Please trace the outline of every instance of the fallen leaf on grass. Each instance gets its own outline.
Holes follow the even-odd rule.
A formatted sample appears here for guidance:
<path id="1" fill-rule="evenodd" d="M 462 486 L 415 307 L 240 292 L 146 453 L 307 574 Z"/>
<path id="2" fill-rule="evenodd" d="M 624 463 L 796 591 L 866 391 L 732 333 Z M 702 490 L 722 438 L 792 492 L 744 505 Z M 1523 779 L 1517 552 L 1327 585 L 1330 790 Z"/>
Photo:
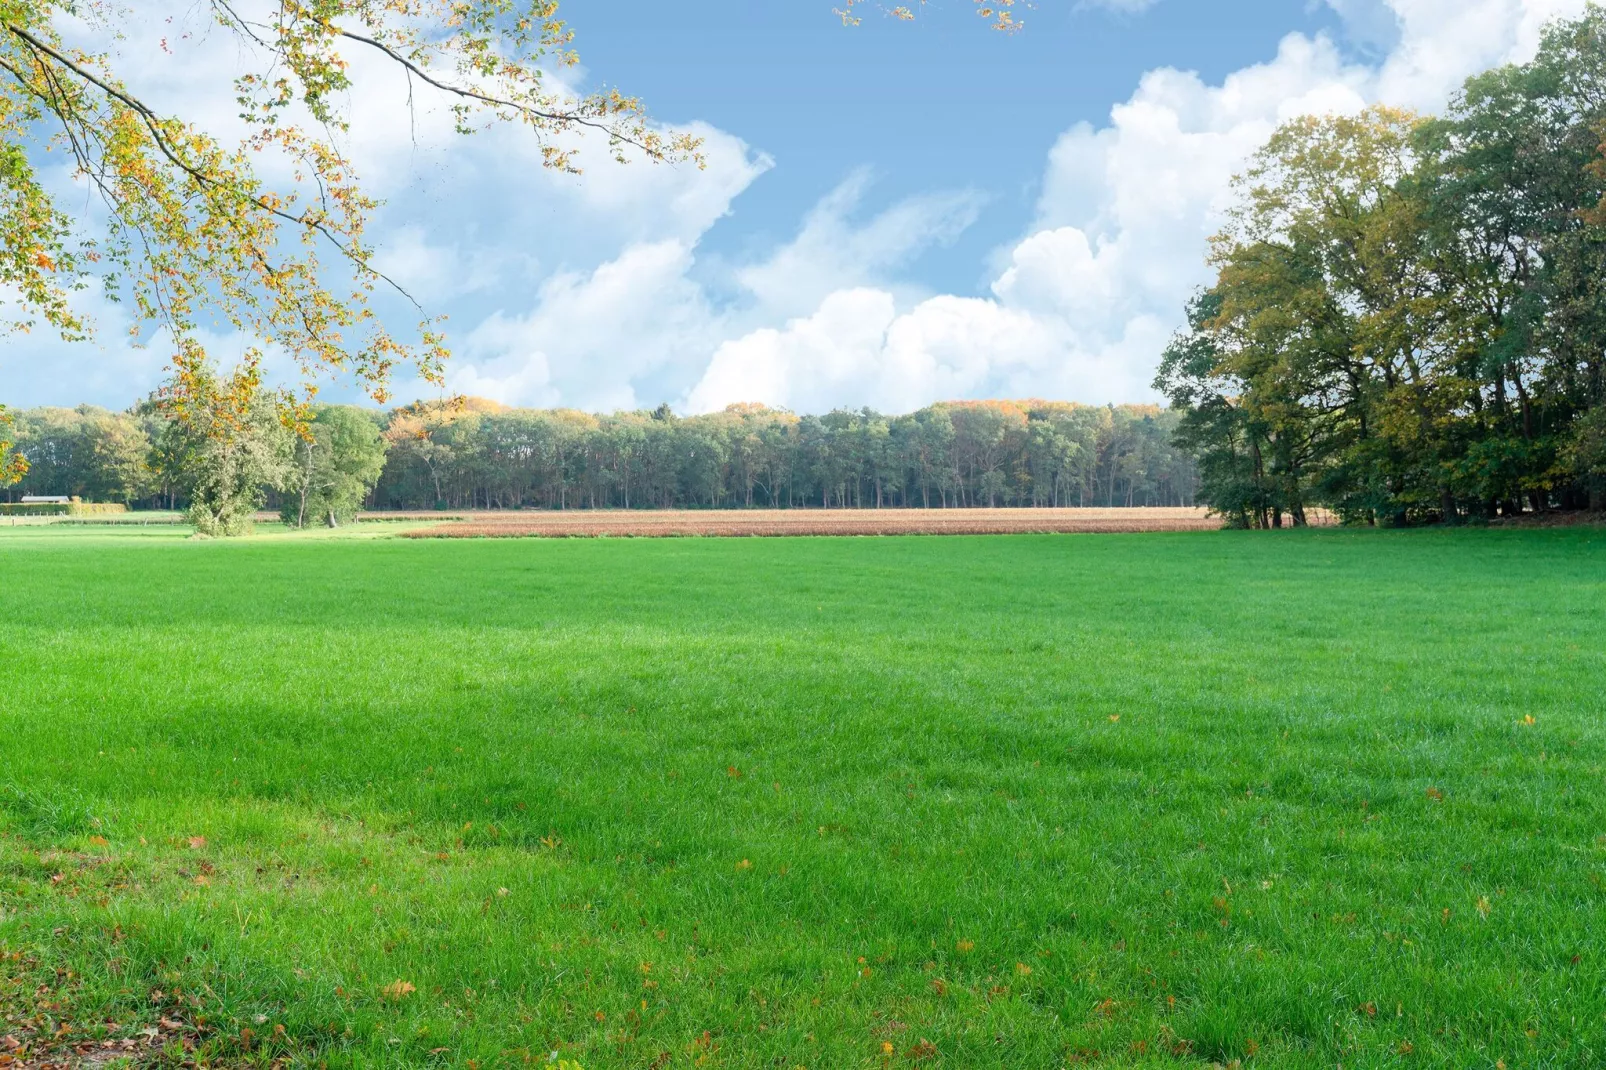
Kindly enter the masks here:
<path id="1" fill-rule="evenodd" d="M 197 850 L 204 848 L 207 844 L 206 838 L 201 836 L 190 837 L 188 842 L 189 848 Z"/>
<path id="2" fill-rule="evenodd" d="M 382 995 L 392 1001 L 399 1001 L 417 990 L 414 985 L 406 981 L 400 979 L 382 988 Z"/>

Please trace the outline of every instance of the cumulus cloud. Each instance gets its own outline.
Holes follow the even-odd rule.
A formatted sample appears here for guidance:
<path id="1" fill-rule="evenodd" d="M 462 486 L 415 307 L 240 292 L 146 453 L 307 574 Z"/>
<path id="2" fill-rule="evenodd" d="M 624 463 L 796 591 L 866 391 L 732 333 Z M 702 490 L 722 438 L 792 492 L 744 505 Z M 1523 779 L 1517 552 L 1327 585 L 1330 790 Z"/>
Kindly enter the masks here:
<path id="1" fill-rule="evenodd" d="M 1347 61 L 1331 39 L 1294 34 L 1283 40 L 1275 57 L 1209 85 L 1193 73 L 1164 69 L 1145 74 L 1133 96 L 1113 109 L 1107 126 L 1080 124 L 1061 137 L 1050 154 L 1034 229 L 1007 252 L 988 299 L 929 298 L 893 313 L 891 294 L 855 289 L 826 296 L 815 312 L 722 344 L 686 401 L 689 408 L 707 410 L 734 401 L 807 399 L 808 405 L 873 404 L 894 409 L 939 398 L 993 394 L 1046 395 L 1093 402 L 1149 398 L 1148 380 L 1191 292 L 1209 280 L 1203 260 L 1207 239 L 1222 224 L 1232 177 L 1279 123 L 1299 115 L 1357 111 L 1375 100 L 1427 109 L 1442 105 L 1466 76 L 1486 67 L 1532 54 L 1546 21 L 1583 10 L 1585 0 L 1331 0 L 1347 20 L 1390 18 L 1399 35 L 1378 63 Z"/>
<path id="2" fill-rule="evenodd" d="M 541 286 L 533 311 L 521 316 L 493 313 L 462 341 L 462 359 L 454 366 L 448 383 L 458 392 L 486 396 L 509 403 L 575 406 L 602 410 L 634 408 L 644 400 L 636 395 L 637 384 L 684 380 L 705 362 L 714 319 L 700 288 L 687 277 L 692 258 L 690 246 L 676 240 L 632 245 L 622 255 L 588 272 L 564 272 L 549 279 Z"/>
<path id="3" fill-rule="evenodd" d="M 770 314 L 785 315 L 813 307 L 832 292 L 881 281 L 930 246 L 951 241 L 976 220 L 983 198 L 968 191 L 929 194 L 906 199 L 861 224 L 852 219 L 872 181 L 869 172 L 860 170 L 847 179 L 811 209 L 796 237 L 768 258 L 736 269 L 735 280 Z"/>

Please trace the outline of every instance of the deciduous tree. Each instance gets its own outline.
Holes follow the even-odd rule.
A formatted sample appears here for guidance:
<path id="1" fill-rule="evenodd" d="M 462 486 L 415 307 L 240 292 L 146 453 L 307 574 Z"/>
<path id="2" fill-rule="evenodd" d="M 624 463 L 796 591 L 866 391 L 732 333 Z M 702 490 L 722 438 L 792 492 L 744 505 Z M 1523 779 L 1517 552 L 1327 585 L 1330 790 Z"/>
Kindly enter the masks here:
<path id="1" fill-rule="evenodd" d="M 353 520 L 383 471 L 386 447 L 377 421 L 366 412 L 350 406 L 320 406 L 293 441 L 293 458 L 285 483 L 281 516 L 287 524 L 301 529 L 318 522 L 332 528 Z"/>

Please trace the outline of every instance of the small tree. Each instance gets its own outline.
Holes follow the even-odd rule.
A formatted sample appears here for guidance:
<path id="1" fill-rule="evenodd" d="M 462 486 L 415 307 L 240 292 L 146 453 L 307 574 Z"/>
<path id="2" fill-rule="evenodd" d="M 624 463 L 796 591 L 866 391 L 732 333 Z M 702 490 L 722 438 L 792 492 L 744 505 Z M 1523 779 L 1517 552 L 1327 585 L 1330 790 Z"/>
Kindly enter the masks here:
<path id="1" fill-rule="evenodd" d="M 1575 435 L 1569 455 L 1574 471 L 1585 487 L 1588 498 L 1588 508 L 1598 511 L 1606 507 L 1606 401 L 1588 410 L 1575 424 Z"/>
<path id="2" fill-rule="evenodd" d="M 0 487 L 9 487 L 19 482 L 28 470 L 28 463 L 25 457 L 13 449 L 13 443 L 8 437 L 4 437 L 9 430 L 12 421 L 4 406 L 0 406 Z"/>
<path id="3" fill-rule="evenodd" d="M 231 536 L 250 533 L 254 514 L 264 504 L 267 488 L 282 488 L 291 475 L 294 434 L 280 419 L 284 406 L 279 396 L 262 388 L 250 363 L 223 381 L 207 370 L 193 377 L 178 400 L 168 400 L 170 415 L 156 454 L 174 469 L 175 481 L 189 497 L 188 517 L 200 535 Z"/>
<path id="4" fill-rule="evenodd" d="M 321 407 L 294 443 L 294 461 L 281 514 L 286 524 L 303 529 L 318 520 L 333 528 L 353 519 L 376 483 L 384 467 L 387 446 L 374 420 L 361 410 L 346 406 Z"/>

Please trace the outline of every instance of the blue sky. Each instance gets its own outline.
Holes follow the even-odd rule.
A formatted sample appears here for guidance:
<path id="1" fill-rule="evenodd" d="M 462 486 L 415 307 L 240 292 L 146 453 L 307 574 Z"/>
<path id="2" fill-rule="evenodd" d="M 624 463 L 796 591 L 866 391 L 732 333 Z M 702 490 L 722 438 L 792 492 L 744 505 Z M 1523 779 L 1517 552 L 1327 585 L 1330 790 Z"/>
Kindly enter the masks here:
<path id="1" fill-rule="evenodd" d="M 1231 202 L 1231 178 L 1279 123 L 1300 115 L 1355 111 L 1375 102 L 1438 109 L 1468 74 L 1531 54 L 1546 20 L 1579 12 L 1586 0 L 1037 0 L 1014 36 L 988 31 L 967 0 L 931 0 L 912 25 L 884 17 L 865 2 L 861 26 L 845 29 L 826 0 L 565 0 L 583 62 L 576 88 L 615 85 L 646 100 L 658 122 L 703 136 L 708 167 L 616 166 L 593 144 L 583 177 L 547 173 L 524 132 L 506 128 L 461 141 L 437 101 L 406 112 L 404 84 L 370 57 L 355 56 L 349 155 L 386 205 L 371 230 L 386 269 L 450 320 L 449 390 L 520 404 L 608 410 L 670 403 L 685 412 L 755 401 L 806 411 L 869 405 L 896 413 L 941 399 L 1036 396 L 1093 403 L 1153 400 L 1152 373 L 1190 295 L 1208 280 L 1206 248 Z M 36 336 L 0 346 L 0 403 L 126 405 L 158 384 L 168 356 L 160 336 L 130 347 L 123 310 L 85 299 L 103 329 L 98 345 L 69 347 Z M 149 100 L 224 128 L 233 119 L 226 89 L 241 60 L 198 25 L 192 0 L 142 0 L 172 12 L 115 43 L 130 82 Z M 225 362 L 251 342 L 218 327 L 208 343 Z M 144 30 L 182 42 L 176 62 L 163 60 Z M 432 396 L 429 385 L 403 379 L 398 397 Z M 353 398 L 349 385 L 331 383 L 324 397 Z"/>
<path id="2" fill-rule="evenodd" d="M 1342 21 L 1330 6 L 1291 0 L 1168 0 L 1136 13 L 1062 0 L 1047 0 L 1023 14 L 1027 30 L 1014 34 L 986 33 L 969 0 L 933 0 L 915 23 L 900 22 L 865 6 L 860 26 L 848 28 L 831 15 L 831 0 L 708 0 L 688 8 L 656 0 L 570 0 L 563 8 L 589 72 L 646 99 L 656 115 L 672 122 L 704 120 L 745 139 L 774 158 L 775 168 L 750 187 L 704 241 L 709 252 L 750 253 L 790 238 L 800 216 L 853 170 L 866 167 L 875 180 L 865 211 L 932 189 L 974 189 L 987 201 L 978 219 L 957 241 L 922 258 L 917 275 L 933 287 L 970 292 L 986 288 L 986 253 L 1022 232 L 1033 216 L 1047 152 L 1061 132 L 1077 121 L 1102 122 L 1148 70 L 1167 66 L 1196 71 L 1208 82 L 1273 56 L 1286 33 L 1329 31 L 1349 43 Z"/>

